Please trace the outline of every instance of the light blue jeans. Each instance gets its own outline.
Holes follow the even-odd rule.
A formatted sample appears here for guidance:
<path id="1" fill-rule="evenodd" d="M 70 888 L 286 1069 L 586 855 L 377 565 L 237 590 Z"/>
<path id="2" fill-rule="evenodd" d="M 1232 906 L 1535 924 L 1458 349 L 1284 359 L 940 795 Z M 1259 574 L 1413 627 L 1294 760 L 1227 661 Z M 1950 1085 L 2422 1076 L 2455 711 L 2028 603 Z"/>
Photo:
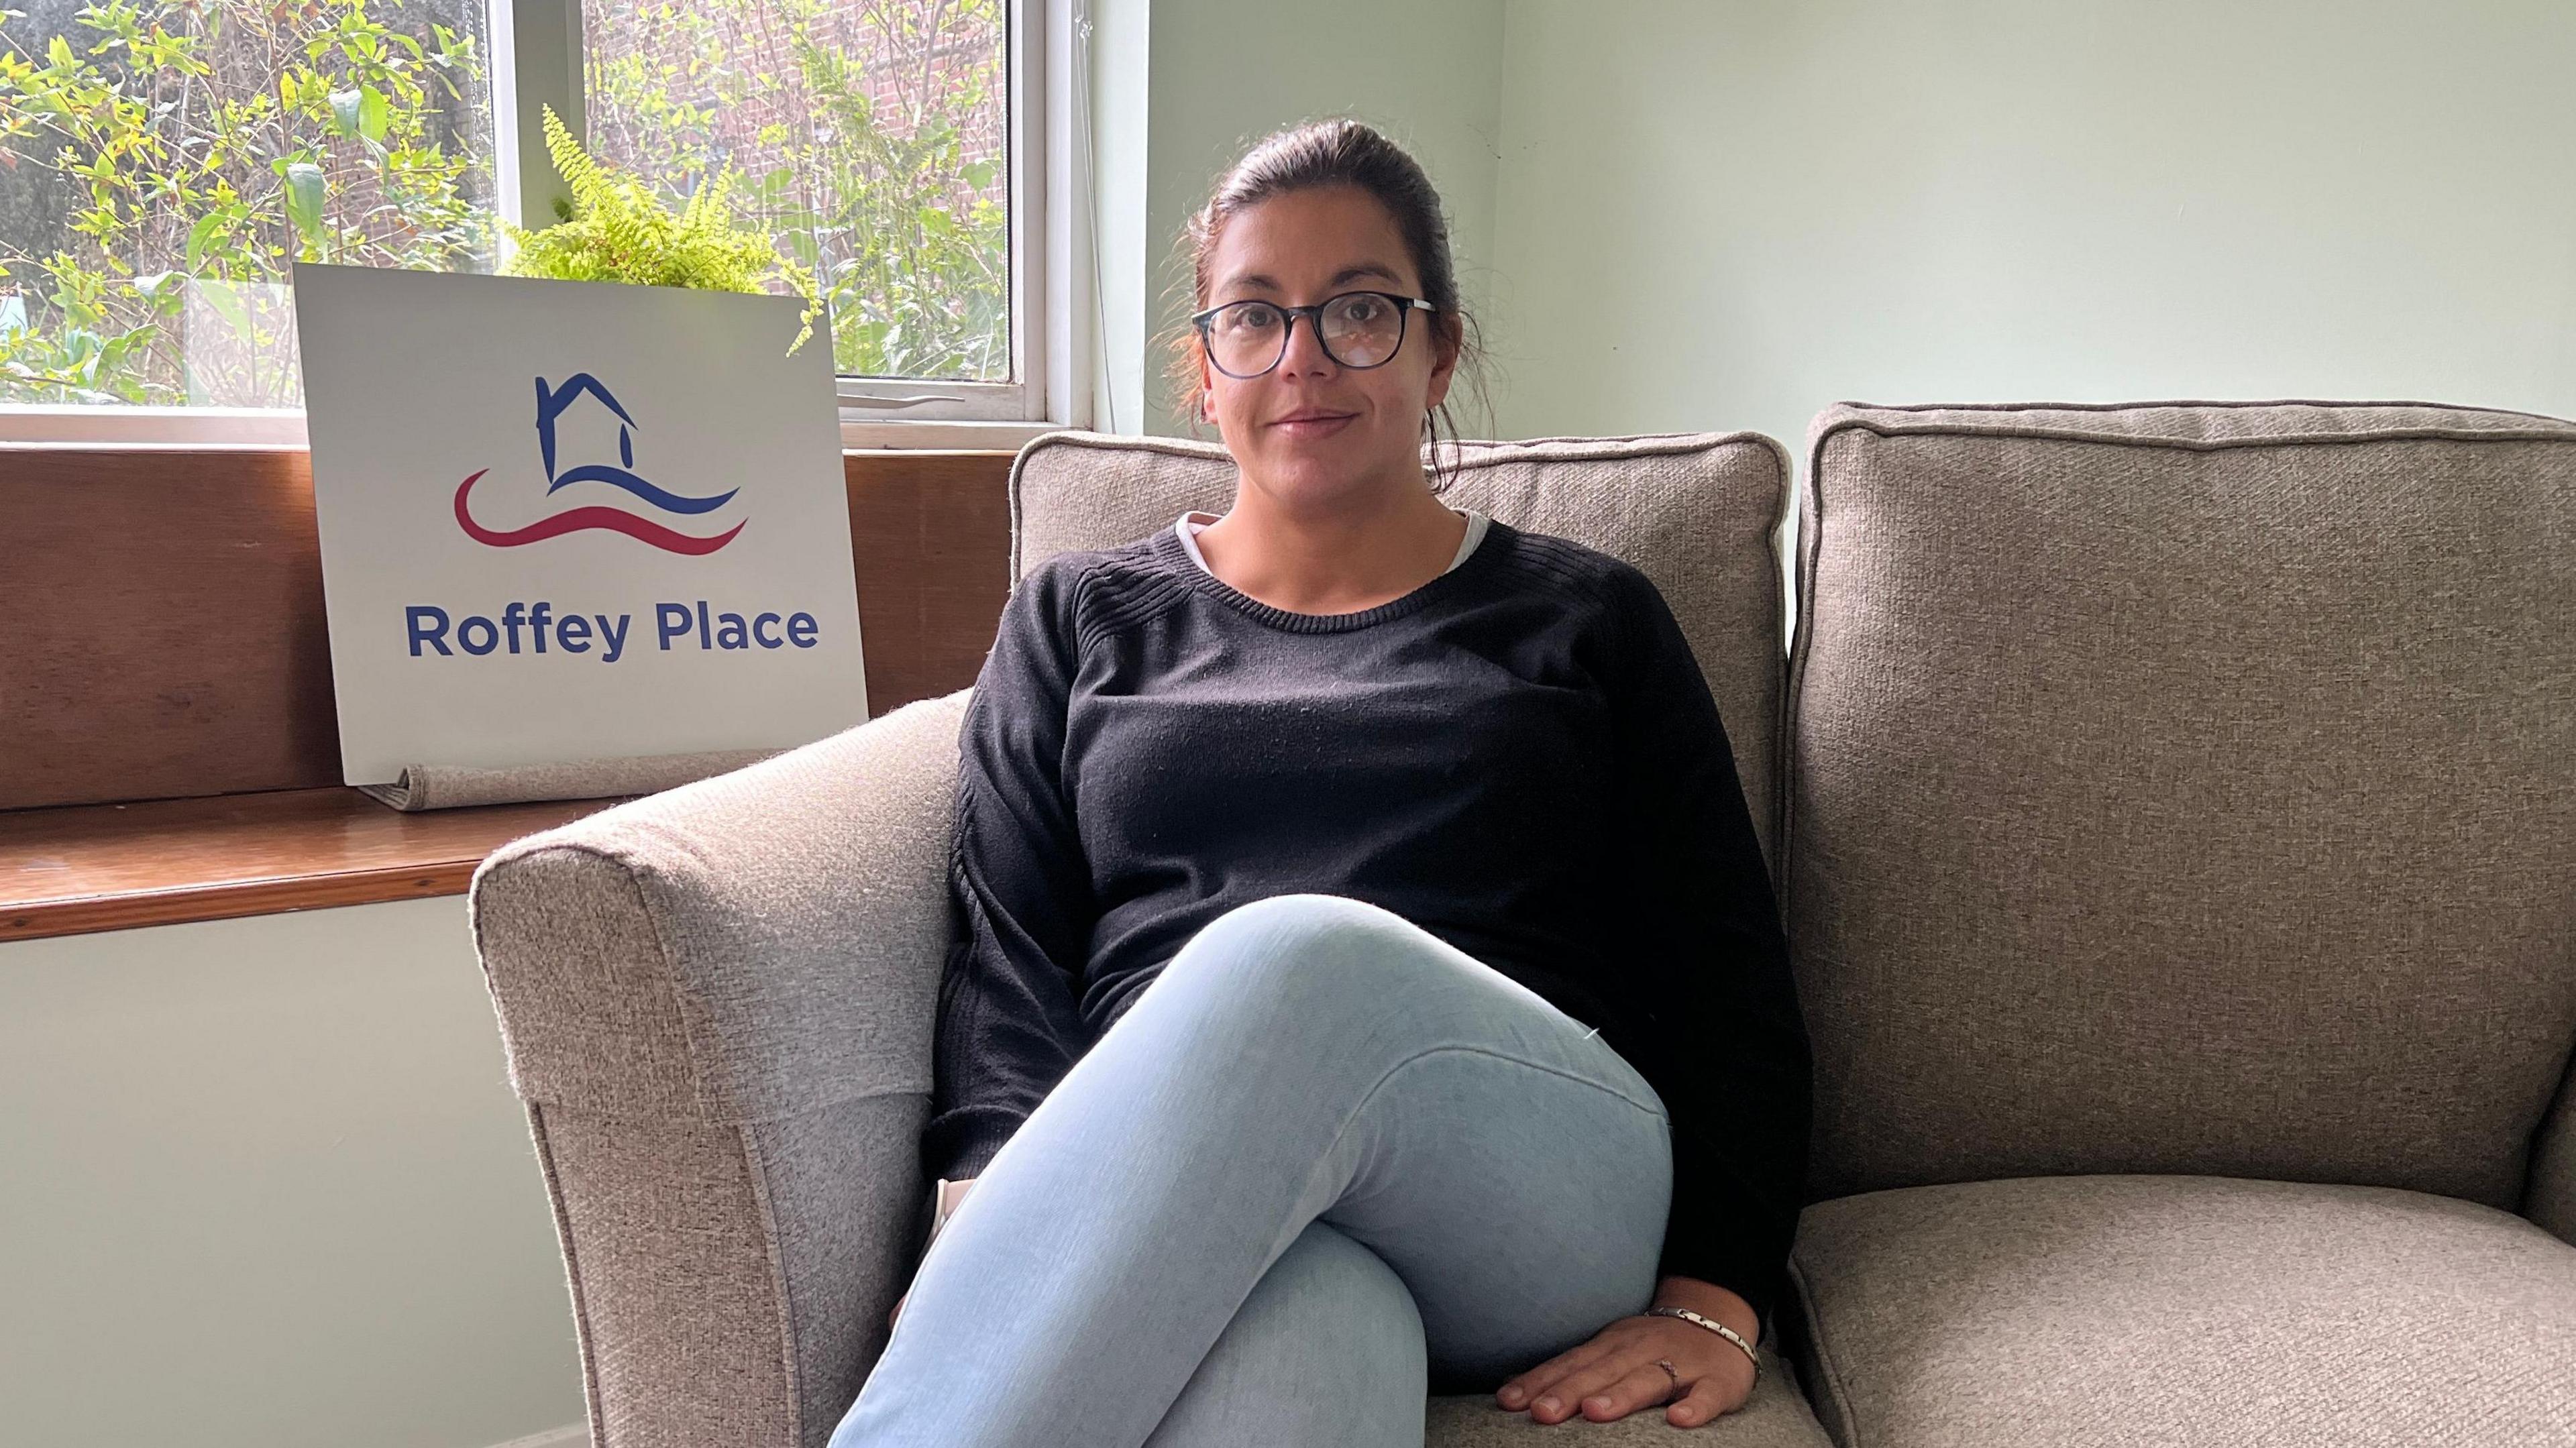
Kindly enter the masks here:
<path id="1" fill-rule="evenodd" d="M 1600 1037 L 1529 989 L 1387 909 L 1341 896 L 1291 893 L 1232 909 L 1196 934 L 1017 1129 L 923 1257 L 887 1347 L 830 1440 L 830 1448 L 1239 1448 L 1242 1444 L 1421 1445 L 1428 1393 L 1492 1392 L 1504 1381 L 1651 1304 L 1671 1191 L 1670 1118 L 1648 1082 Z"/>

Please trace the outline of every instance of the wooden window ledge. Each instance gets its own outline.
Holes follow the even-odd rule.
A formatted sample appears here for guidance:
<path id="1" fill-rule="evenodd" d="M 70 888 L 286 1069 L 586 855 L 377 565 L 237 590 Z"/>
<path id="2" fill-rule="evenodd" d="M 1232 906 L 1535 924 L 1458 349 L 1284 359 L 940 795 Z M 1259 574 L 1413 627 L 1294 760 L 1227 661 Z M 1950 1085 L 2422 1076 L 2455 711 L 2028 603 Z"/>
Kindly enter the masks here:
<path id="1" fill-rule="evenodd" d="M 624 802 L 607 799 L 501 805 L 412 813 L 394 811 L 353 788 L 325 787 L 155 801 L 0 811 L 0 941 L 339 906 L 462 894 L 480 861 L 505 842 Z"/>

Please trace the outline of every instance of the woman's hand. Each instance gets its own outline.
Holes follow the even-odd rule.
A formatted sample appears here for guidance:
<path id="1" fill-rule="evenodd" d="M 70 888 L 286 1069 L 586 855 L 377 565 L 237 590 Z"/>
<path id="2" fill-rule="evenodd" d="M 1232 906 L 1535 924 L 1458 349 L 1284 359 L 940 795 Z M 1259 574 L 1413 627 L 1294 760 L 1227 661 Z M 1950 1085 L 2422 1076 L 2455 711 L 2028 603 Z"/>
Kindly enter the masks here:
<path id="1" fill-rule="evenodd" d="M 1579 1413 L 1596 1422 L 1615 1421 L 1638 1409 L 1673 1400 L 1667 1410 L 1668 1424 L 1692 1428 L 1741 1407 L 1750 1395 L 1756 1376 L 1754 1364 L 1733 1342 L 1684 1319 L 1641 1314 L 1617 1319 L 1584 1343 L 1504 1382 L 1497 1391 L 1497 1401 L 1507 1409 L 1529 1408 L 1532 1420 L 1546 1425 L 1563 1422 Z M 1748 1304 L 1730 1292 L 1690 1279 L 1667 1278 L 1665 1284 L 1688 1283 L 1687 1290 L 1659 1292 L 1656 1305 L 1686 1306 L 1734 1327 L 1749 1342 L 1757 1342 L 1757 1324 Z M 1656 1365 L 1658 1358 L 1672 1362 L 1679 1380 Z"/>
<path id="2" fill-rule="evenodd" d="M 954 1212 L 958 1204 L 962 1202 L 976 1179 L 970 1178 L 949 1182 L 943 1186 L 940 1200 L 937 1206 L 937 1214 L 942 1219 Z M 899 1298 L 889 1315 L 890 1330 L 900 1315 L 904 1302 L 908 1300 L 909 1289 Z M 938 1228 L 934 1223 L 934 1235 Z"/>

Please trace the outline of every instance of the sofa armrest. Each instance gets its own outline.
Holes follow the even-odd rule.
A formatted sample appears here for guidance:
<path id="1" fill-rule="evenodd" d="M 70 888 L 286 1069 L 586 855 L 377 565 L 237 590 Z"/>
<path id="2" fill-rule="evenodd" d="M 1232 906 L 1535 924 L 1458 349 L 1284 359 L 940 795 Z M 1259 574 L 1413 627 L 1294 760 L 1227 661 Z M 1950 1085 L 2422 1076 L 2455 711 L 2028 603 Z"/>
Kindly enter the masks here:
<path id="1" fill-rule="evenodd" d="M 2536 1136 L 2522 1214 L 2566 1242 L 2576 1246 L 2576 1057 L 2572 1057 L 2553 1105 L 2543 1119 Z"/>
<path id="2" fill-rule="evenodd" d="M 595 1445 L 620 1448 L 820 1445 L 827 1439 L 887 1338 L 885 1315 L 904 1286 L 920 1200 L 919 1135 L 927 1115 L 938 983 L 950 929 L 947 876 L 960 725 L 970 691 L 960 690 L 734 772 L 613 808 L 507 845 L 479 867 L 469 891 L 472 927 L 503 1034 L 512 1085 L 526 1105 L 567 1263 Z"/>

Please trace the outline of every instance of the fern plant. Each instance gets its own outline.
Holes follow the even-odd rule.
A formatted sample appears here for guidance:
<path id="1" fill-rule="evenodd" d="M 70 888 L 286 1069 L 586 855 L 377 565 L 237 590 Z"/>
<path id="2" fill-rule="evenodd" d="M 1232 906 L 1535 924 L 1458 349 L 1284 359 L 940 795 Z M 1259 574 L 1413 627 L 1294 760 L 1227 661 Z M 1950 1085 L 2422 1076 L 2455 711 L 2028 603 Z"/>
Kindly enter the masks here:
<path id="1" fill-rule="evenodd" d="M 737 176 L 729 165 L 700 186 L 676 214 L 640 179 L 599 162 L 575 139 L 548 104 L 541 117 L 548 152 L 571 193 L 570 201 L 557 200 L 558 223 L 537 231 L 503 223 L 517 249 L 507 274 L 563 280 L 614 282 L 759 294 L 774 277 L 806 302 L 800 331 L 788 351 L 792 356 L 810 336 L 822 306 L 811 271 L 778 253 L 770 238 L 735 224 L 730 201 Z"/>

